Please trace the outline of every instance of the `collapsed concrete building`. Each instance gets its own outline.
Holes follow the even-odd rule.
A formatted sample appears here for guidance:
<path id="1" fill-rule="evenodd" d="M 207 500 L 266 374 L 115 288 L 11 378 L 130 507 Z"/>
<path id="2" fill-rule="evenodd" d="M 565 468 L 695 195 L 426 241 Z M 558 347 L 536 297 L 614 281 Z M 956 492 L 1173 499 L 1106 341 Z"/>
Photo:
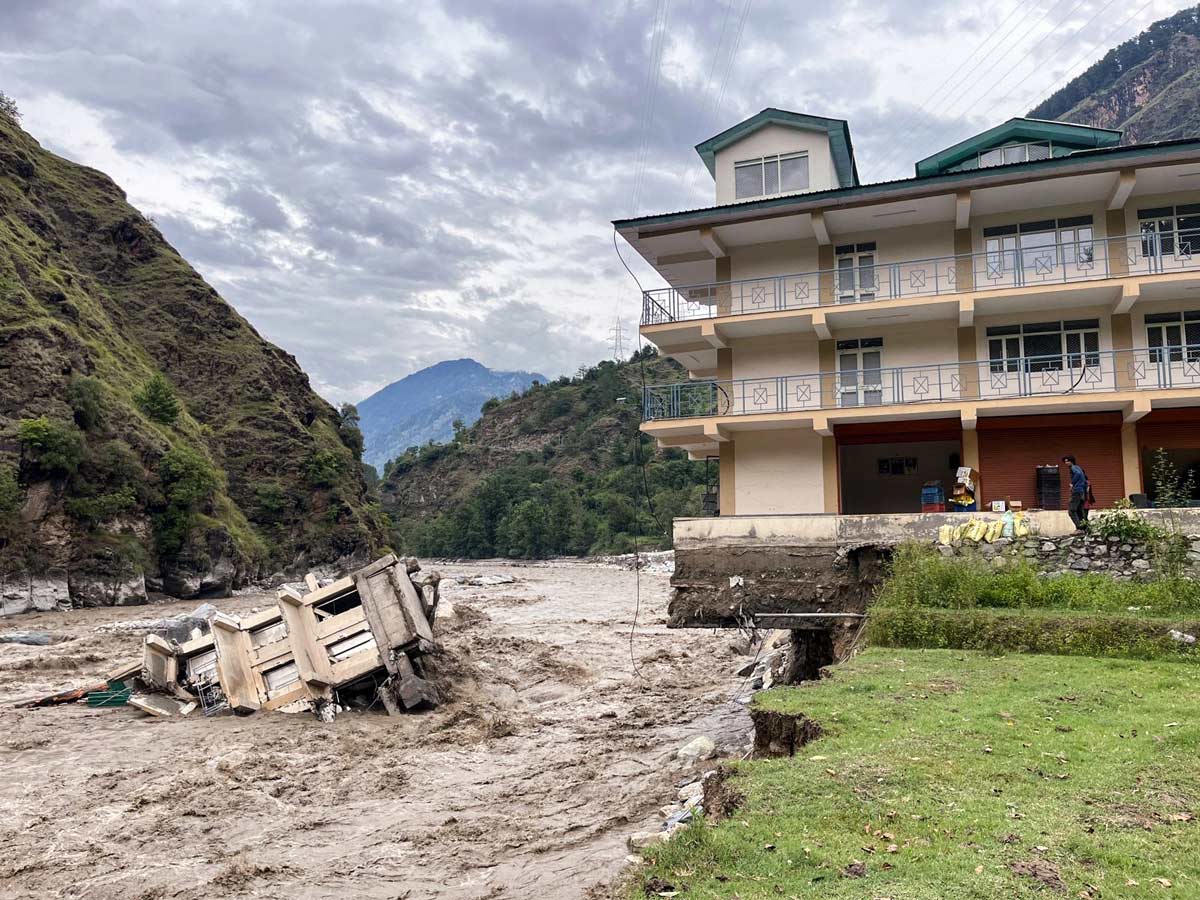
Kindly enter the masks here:
<path id="1" fill-rule="evenodd" d="M 323 585 L 312 575 L 305 577 L 306 592 L 285 586 L 277 592 L 277 605 L 240 618 L 217 612 L 210 620 L 211 631 L 180 642 L 152 634 L 145 638 L 143 658 L 110 673 L 109 682 L 138 678 L 146 689 L 159 695 L 150 705 L 134 704 L 155 715 L 186 715 L 199 706 L 206 714 L 226 708 L 242 714 L 268 709 L 289 712 L 312 711 L 325 720 L 346 705 L 373 705 L 377 700 L 391 714 L 439 703 L 438 692 L 424 671 L 424 658 L 437 650 L 432 630 L 439 599 L 439 576 L 434 573 L 421 577 L 416 559 L 402 560 L 390 554 L 351 574 Z"/>

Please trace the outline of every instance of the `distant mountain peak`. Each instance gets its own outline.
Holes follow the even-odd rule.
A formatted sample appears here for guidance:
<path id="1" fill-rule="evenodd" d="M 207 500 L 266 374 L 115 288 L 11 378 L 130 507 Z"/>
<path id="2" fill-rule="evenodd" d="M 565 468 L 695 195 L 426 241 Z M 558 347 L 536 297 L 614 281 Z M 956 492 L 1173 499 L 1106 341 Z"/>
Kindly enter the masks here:
<path id="1" fill-rule="evenodd" d="M 525 391 L 535 381 L 546 382 L 545 376 L 535 372 L 491 370 L 471 357 L 441 361 L 414 372 L 383 388 L 357 404 L 365 443 L 364 460 L 380 470 L 387 461 L 401 455 L 409 446 L 418 446 L 431 440 L 443 442 L 453 438 L 453 421 L 460 420 L 468 426 L 478 420 L 482 404 L 492 398 Z"/>

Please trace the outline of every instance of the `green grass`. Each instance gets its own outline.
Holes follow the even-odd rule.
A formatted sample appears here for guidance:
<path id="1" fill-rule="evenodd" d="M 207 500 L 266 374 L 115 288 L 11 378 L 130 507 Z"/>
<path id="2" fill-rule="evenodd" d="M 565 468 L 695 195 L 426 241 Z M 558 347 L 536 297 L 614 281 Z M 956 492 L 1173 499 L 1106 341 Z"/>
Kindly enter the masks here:
<path id="1" fill-rule="evenodd" d="M 897 547 L 890 575 L 880 591 L 874 605 L 885 607 L 960 609 L 1034 609 L 1125 614 L 1131 611 L 1153 616 L 1191 615 L 1200 618 L 1200 583 L 1182 578 L 1159 578 L 1149 581 L 1119 581 L 1102 574 L 1045 576 L 1023 559 L 1011 559 L 999 570 L 981 556 L 945 557 L 928 545 L 908 544 Z"/>
<path id="2" fill-rule="evenodd" d="M 959 648 L 997 653 L 1018 652 L 1142 659 L 1171 659 L 1194 662 L 1200 661 L 1197 645 L 1174 641 L 1169 635 L 1171 629 L 1194 635 L 1200 633 L 1199 620 L 1154 618 L 1142 614 L 1119 616 L 1078 611 L 1010 610 L 949 610 L 909 607 L 901 608 L 875 607 L 868 621 L 867 636 L 871 644 L 879 646 L 938 649 Z"/>
<path id="3" fill-rule="evenodd" d="M 681 832 L 669 844 L 643 851 L 648 864 L 636 874 L 629 896 L 641 896 L 650 877 L 672 885 L 684 897 L 802 897 L 909 900 L 994 900 L 1029 897 L 1200 897 L 1200 825 L 1190 817 L 1200 812 L 1200 669 L 1172 663 L 1030 655 L 999 658 L 966 651 L 873 649 L 839 667 L 830 681 L 761 693 L 754 702 L 779 711 L 803 712 L 823 723 L 826 734 L 791 758 L 738 763 L 733 785 L 748 798 L 730 820 Z M 1057 868 L 1068 890 L 1059 894 L 1010 869 L 1011 863 L 1041 859 Z M 866 877 L 845 877 L 841 871 L 856 860 L 866 863 Z"/>

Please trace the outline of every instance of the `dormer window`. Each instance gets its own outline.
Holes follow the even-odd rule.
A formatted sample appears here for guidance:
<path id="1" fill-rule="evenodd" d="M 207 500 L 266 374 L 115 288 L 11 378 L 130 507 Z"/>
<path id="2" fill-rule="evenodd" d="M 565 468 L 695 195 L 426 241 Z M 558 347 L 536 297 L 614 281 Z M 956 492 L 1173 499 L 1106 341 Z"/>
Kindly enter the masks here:
<path id="1" fill-rule="evenodd" d="M 735 196 L 737 200 L 808 190 L 809 184 L 808 153 L 793 153 L 735 162 Z"/>
<path id="2" fill-rule="evenodd" d="M 1013 144 L 1002 146 L 978 153 L 978 163 L 980 168 L 1023 162 L 1049 159 L 1051 155 L 1051 145 L 1049 141 Z"/>

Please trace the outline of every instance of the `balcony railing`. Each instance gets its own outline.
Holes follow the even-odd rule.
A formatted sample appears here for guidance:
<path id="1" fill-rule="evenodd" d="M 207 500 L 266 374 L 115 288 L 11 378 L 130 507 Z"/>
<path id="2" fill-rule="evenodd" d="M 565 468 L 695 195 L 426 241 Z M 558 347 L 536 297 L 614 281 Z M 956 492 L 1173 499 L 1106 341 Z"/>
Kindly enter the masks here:
<path id="1" fill-rule="evenodd" d="M 1200 389 L 1200 345 L 1181 347 L 1069 353 L 1057 355 L 828 372 L 747 379 L 691 381 L 645 387 L 643 398 L 643 416 L 646 421 L 698 417 L 734 416 L 959 401 L 980 402 L 1015 398 L 1175 388 Z"/>
<path id="2" fill-rule="evenodd" d="M 1003 289 L 1200 269 L 1200 230 L 1140 234 L 979 253 L 867 265 L 856 262 L 853 267 L 643 291 L 642 325 L 647 325 L 776 311 Z"/>

